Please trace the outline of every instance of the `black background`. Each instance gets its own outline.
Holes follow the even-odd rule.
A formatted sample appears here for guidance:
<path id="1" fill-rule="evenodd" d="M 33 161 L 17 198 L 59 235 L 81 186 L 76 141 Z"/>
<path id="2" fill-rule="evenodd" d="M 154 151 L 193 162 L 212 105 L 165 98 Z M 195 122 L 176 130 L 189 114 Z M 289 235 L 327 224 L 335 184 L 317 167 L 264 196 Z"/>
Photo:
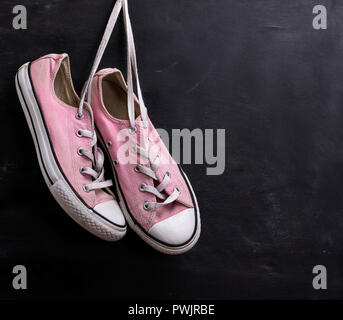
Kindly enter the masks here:
<path id="1" fill-rule="evenodd" d="M 2 0 L 0 4 L 0 133 L 1 137 L 0 178 L 0 298 L 31 298 L 237 299 L 322 299 L 343 297 L 343 194 L 343 116 L 341 83 L 343 79 L 343 5 L 342 1 L 276 0 L 239 1 L 219 0 L 129 0 L 138 56 L 138 61 L 144 96 L 153 122 L 157 128 L 177 128 L 226 129 L 226 170 L 222 176 L 206 176 L 206 165 L 184 165 L 197 195 L 202 216 L 202 235 L 196 247 L 189 253 L 179 256 L 166 256 L 154 251 L 130 230 L 121 242 L 107 243 L 86 232 L 71 220 L 52 198 L 41 175 L 30 134 L 14 89 L 14 74 L 22 64 L 46 54 L 67 52 L 70 56 L 75 87 L 80 90 L 88 74 L 114 0 L 82 1 L 52 0 L 20 1 L 28 9 L 28 30 L 12 29 L 12 9 L 17 1 Z M 116 66 L 125 71 L 125 43 L 122 23 L 116 27 L 100 67 Z M 17 264 L 26 265 L 28 272 L 28 290 L 19 292 L 12 289 L 12 267 Z M 328 290 L 317 291 L 312 288 L 312 268 L 318 264 L 326 265 L 328 272 Z M 312 28 L 313 8 L 317 4 L 325 4 L 328 10 L 328 29 L 317 31 Z"/>

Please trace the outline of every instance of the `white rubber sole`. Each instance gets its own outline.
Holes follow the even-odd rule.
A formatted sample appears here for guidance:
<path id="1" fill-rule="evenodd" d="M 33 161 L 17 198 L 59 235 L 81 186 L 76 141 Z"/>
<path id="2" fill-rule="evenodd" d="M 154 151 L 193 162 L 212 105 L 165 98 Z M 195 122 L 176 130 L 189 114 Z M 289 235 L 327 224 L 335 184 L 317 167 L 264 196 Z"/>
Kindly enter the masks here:
<path id="1" fill-rule="evenodd" d="M 151 237 L 148 233 L 144 232 L 140 226 L 132 219 L 131 215 L 128 211 L 126 205 L 117 177 L 116 172 L 107 149 L 101 136 L 98 131 L 97 133 L 98 139 L 106 153 L 108 158 L 111 163 L 116 188 L 119 200 L 119 204 L 121 208 L 127 222 L 131 229 L 137 233 L 139 237 L 156 250 L 165 254 L 175 255 L 184 253 L 192 249 L 197 242 L 200 236 L 201 230 L 201 224 L 200 213 L 198 203 L 193 189 L 187 176 L 180 167 L 189 188 L 192 194 L 197 215 L 197 226 L 192 238 L 184 245 L 178 246 L 169 246 L 158 241 Z"/>
<path id="2" fill-rule="evenodd" d="M 55 158 L 41 113 L 40 108 L 35 96 L 31 83 L 29 72 L 29 63 L 25 63 L 18 71 L 15 78 L 15 82 L 17 93 L 29 127 L 34 143 L 41 171 L 45 181 L 50 191 L 55 199 L 64 210 L 71 218 L 88 231 L 100 238 L 107 241 L 116 241 L 122 238 L 126 232 L 126 227 L 117 226 L 104 219 L 85 204 L 78 196 L 63 175 Z"/>

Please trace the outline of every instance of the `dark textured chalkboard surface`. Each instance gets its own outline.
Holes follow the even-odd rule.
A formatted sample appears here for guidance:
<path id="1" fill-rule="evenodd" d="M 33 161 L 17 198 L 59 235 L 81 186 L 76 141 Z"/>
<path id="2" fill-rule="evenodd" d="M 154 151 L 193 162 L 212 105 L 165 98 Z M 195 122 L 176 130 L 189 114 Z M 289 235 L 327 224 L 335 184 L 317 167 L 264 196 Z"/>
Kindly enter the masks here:
<path id="1" fill-rule="evenodd" d="M 184 165 L 197 194 L 202 216 L 203 227 L 200 241 L 192 251 L 182 256 L 166 256 L 152 250 L 130 230 L 122 241 L 115 243 L 103 242 L 80 228 L 62 211 L 48 191 L 40 172 L 32 140 L 14 89 L 14 75 L 19 65 L 48 53 L 69 52 L 76 89 L 80 90 L 88 74 L 114 0 L 52 0 L 20 1 L 28 9 L 28 30 L 12 29 L 12 10 L 17 1 L 2 0 L 0 4 L 0 132 L 1 140 L 0 165 L 0 298 L 142 298 L 261 299 L 313 299 L 343 298 L 343 93 L 341 89 L 343 78 L 343 4 L 339 1 L 319 1 L 328 9 L 328 29 L 316 31 L 312 28 L 313 8 L 318 2 L 307 0 L 260 0 L 256 1 L 206 0 L 129 0 L 138 56 L 138 60 L 144 96 L 154 125 L 169 131 L 174 128 L 226 129 L 226 170 L 222 176 L 206 176 L 206 165 Z M 125 71 L 125 39 L 121 23 L 115 30 L 101 66 L 116 66 Z M 26 265 L 28 273 L 28 290 L 18 292 L 12 289 L 12 267 L 17 264 Z M 328 289 L 316 291 L 312 286 L 312 268 L 317 264 L 325 265 L 328 272 Z"/>

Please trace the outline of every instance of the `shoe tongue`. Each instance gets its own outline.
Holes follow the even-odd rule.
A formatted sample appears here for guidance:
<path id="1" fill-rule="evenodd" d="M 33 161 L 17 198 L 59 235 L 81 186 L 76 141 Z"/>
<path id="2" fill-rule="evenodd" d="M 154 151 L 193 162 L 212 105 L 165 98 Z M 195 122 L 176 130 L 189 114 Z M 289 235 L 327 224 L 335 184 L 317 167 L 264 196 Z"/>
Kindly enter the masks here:
<path id="1" fill-rule="evenodd" d="M 84 112 L 87 112 L 89 116 L 91 127 L 92 131 L 94 131 L 94 117 L 93 112 L 89 104 L 85 102 L 84 105 Z"/>
<path id="2" fill-rule="evenodd" d="M 92 109 L 89 104 L 85 102 L 83 112 L 88 114 L 87 120 L 89 121 L 92 133 L 95 134 L 94 117 Z M 92 151 L 94 154 L 96 160 L 98 158 L 97 151 L 98 153 L 97 147 L 97 143 L 93 146 Z"/>

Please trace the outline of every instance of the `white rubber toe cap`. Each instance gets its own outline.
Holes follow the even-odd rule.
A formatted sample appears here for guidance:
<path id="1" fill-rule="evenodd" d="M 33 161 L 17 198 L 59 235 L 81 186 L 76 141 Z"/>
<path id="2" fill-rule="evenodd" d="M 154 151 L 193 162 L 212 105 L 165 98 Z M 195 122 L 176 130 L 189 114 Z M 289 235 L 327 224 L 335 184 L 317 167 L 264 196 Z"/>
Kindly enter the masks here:
<path id="1" fill-rule="evenodd" d="M 194 231 L 196 218 L 195 217 L 195 212 L 194 208 L 189 208 L 175 215 L 156 224 L 149 230 L 149 234 L 160 241 L 170 245 L 180 245 L 185 243 L 189 241 L 192 236 Z"/>
<path id="2" fill-rule="evenodd" d="M 97 205 L 93 208 L 93 209 L 103 217 L 113 223 L 119 226 L 124 227 L 125 227 L 126 223 L 123 214 L 117 201 L 112 200 L 110 201 L 104 202 Z"/>

